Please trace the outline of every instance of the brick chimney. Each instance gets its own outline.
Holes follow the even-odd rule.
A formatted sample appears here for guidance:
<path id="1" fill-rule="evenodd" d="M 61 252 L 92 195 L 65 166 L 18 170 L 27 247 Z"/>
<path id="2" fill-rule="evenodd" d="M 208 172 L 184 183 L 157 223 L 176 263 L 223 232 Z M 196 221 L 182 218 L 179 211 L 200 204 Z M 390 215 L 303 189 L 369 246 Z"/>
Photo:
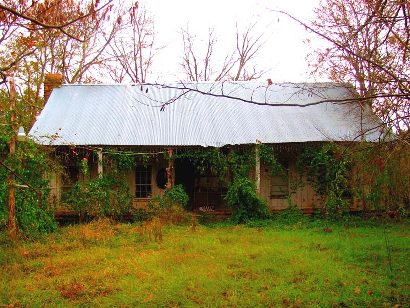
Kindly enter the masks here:
<path id="1" fill-rule="evenodd" d="M 49 96 L 50 96 L 53 89 L 62 85 L 63 77 L 63 75 L 59 74 L 47 74 L 45 75 L 44 86 L 44 102 L 46 103 L 48 100 Z"/>

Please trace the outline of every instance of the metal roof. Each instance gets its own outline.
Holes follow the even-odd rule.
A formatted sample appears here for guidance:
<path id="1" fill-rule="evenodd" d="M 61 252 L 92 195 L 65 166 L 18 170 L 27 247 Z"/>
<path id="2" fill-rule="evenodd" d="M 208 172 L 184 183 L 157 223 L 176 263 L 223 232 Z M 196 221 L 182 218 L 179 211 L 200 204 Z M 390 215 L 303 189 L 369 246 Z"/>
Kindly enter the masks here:
<path id="1" fill-rule="evenodd" d="M 292 83 L 271 84 L 256 82 L 233 82 L 213 83 L 194 83 L 119 85 L 64 85 L 59 88 L 54 89 L 46 105 L 29 133 L 32 139 L 41 144 L 62 145 L 118 145 L 131 146 L 135 145 L 154 146 L 208 146 L 219 147 L 229 144 L 252 144 L 258 140 L 263 143 L 278 143 L 324 141 L 345 141 L 360 140 L 360 132 L 369 130 L 365 135 L 365 140 L 374 141 L 380 137 L 380 132 L 372 128 L 378 126 L 379 122 L 367 108 L 361 116 L 359 104 L 345 101 L 352 98 L 352 91 L 344 85 L 329 83 L 296 84 Z"/>

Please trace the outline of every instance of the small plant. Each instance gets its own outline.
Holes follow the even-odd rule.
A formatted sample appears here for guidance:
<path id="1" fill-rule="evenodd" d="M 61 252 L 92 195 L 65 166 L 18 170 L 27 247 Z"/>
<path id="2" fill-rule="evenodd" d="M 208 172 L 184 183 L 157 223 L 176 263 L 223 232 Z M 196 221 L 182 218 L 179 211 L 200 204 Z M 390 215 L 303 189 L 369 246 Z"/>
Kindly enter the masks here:
<path id="1" fill-rule="evenodd" d="M 149 201 L 148 206 L 147 212 L 150 217 L 160 217 L 163 222 L 168 222 L 174 224 L 188 223 L 190 219 L 189 215 L 185 210 L 189 202 L 189 198 L 182 185 L 176 185 L 165 192 L 163 196 L 158 196 L 154 197 Z"/>
<path id="2" fill-rule="evenodd" d="M 198 219 L 196 215 L 192 214 L 191 215 L 191 232 L 195 232 L 198 225 Z"/>
<path id="3" fill-rule="evenodd" d="M 182 185 L 178 185 L 174 186 L 166 191 L 163 197 L 164 203 L 165 201 L 165 206 L 179 205 L 183 208 L 187 207 L 189 201 L 189 197 L 185 191 Z"/>
<path id="4" fill-rule="evenodd" d="M 255 190 L 254 186 L 248 178 L 237 178 L 230 186 L 227 193 L 225 199 L 228 205 L 233 209 L 232 220 L 237 223 L 244 223 L 250 220 L 260 219 L 264 219 L 269 217 L 269 210 L 266 203 L 257 196 Z"/>
<path id="5" fill-rule="evenodd" d="M 289 207 L 287 209 L 283 210 L 278 213 L 274 215 L 274 221 L 281 224 L 288 225 L 293 225 L 299 223 L 301 223 L 307 220 L 307 218 L 303 213 L 301 209 L 296 205 L 289 203 Z"/>

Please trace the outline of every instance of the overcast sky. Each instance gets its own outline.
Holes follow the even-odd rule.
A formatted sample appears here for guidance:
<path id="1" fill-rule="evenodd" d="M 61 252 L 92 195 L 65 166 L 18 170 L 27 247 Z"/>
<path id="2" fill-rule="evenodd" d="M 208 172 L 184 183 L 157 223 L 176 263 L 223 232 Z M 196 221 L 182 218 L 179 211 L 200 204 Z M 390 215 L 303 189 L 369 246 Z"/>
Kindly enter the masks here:
<path id="1" fill-rule="evenodd" d="M 268 70 L 263 79 L 269 78 L 275 81 L 286 81 L 297 82 L 314 80 L 309 74 L 309 69 L 305 59 L 312 46 L 303 43 L 309 35 L 304 28 L 287 18 L 271 10 L 283 10 L 302 20 L 307 21 L 313 19 L 313 8 L 318 4 L 319 0 L 205 0 L 201 1 L 191 0 L 141 0 L 140 4 L 145 5 L 147 9 L 154 17 L 156 33 L 156 44 L 165 47 L 155 56 L 153 69 L 156 81 L 174 81 L 183 79 L 182 70 L 180 66 L 182 51 L 181 28 L 189 27 L 190 32 L 195 33 L 200 38 L 206 39 L 209 27 L 213 28 L 218 40 L 215 51 L 220 58 L 224 57 L 228 51 L 235 47 L 235 24 L 238 23 L 239 28 L 242 29 L 251 23 L 258 22 L 254 34 L 263 33 L 264 46 L 257 59 L 257 66 L 262 69 Z M 308 37 L 312 40 L 312 34 Z"/>

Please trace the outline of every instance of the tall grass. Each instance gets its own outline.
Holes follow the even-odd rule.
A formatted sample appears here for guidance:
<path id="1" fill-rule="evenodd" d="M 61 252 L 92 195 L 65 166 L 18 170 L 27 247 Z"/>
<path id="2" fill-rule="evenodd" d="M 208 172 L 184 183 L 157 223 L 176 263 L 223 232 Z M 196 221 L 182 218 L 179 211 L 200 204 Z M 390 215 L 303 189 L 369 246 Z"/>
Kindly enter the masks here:
<path id="1" fill-rule="evenodd" d="M 65 227 L 41 241 L 10 243 L 4 234 L 0 234 L 0 304 L 22 306 L 116 306 L 120 305 L 139 306 L 367 306 L 404 306 L 410 302 L 409 278 L 410 268 L 410 235 L 408 223 L 387 226 L 383 225 L 351 226 L 327 222 L 316 223 L 298 222 L 290 224 L 266 223 L 260 226 L 230 225 L 209 228 L 198 224 L 193 232 L 192 226 L 165 226 L 162 231 L 163 241 L 156 241 L 142 232 L 139 225 L 116 224 L 107 219 L 84 225 Z M 386 250 L 386 235 L 390 250 Z M 388 267 L 391 261 L 393 271 Z"/>

